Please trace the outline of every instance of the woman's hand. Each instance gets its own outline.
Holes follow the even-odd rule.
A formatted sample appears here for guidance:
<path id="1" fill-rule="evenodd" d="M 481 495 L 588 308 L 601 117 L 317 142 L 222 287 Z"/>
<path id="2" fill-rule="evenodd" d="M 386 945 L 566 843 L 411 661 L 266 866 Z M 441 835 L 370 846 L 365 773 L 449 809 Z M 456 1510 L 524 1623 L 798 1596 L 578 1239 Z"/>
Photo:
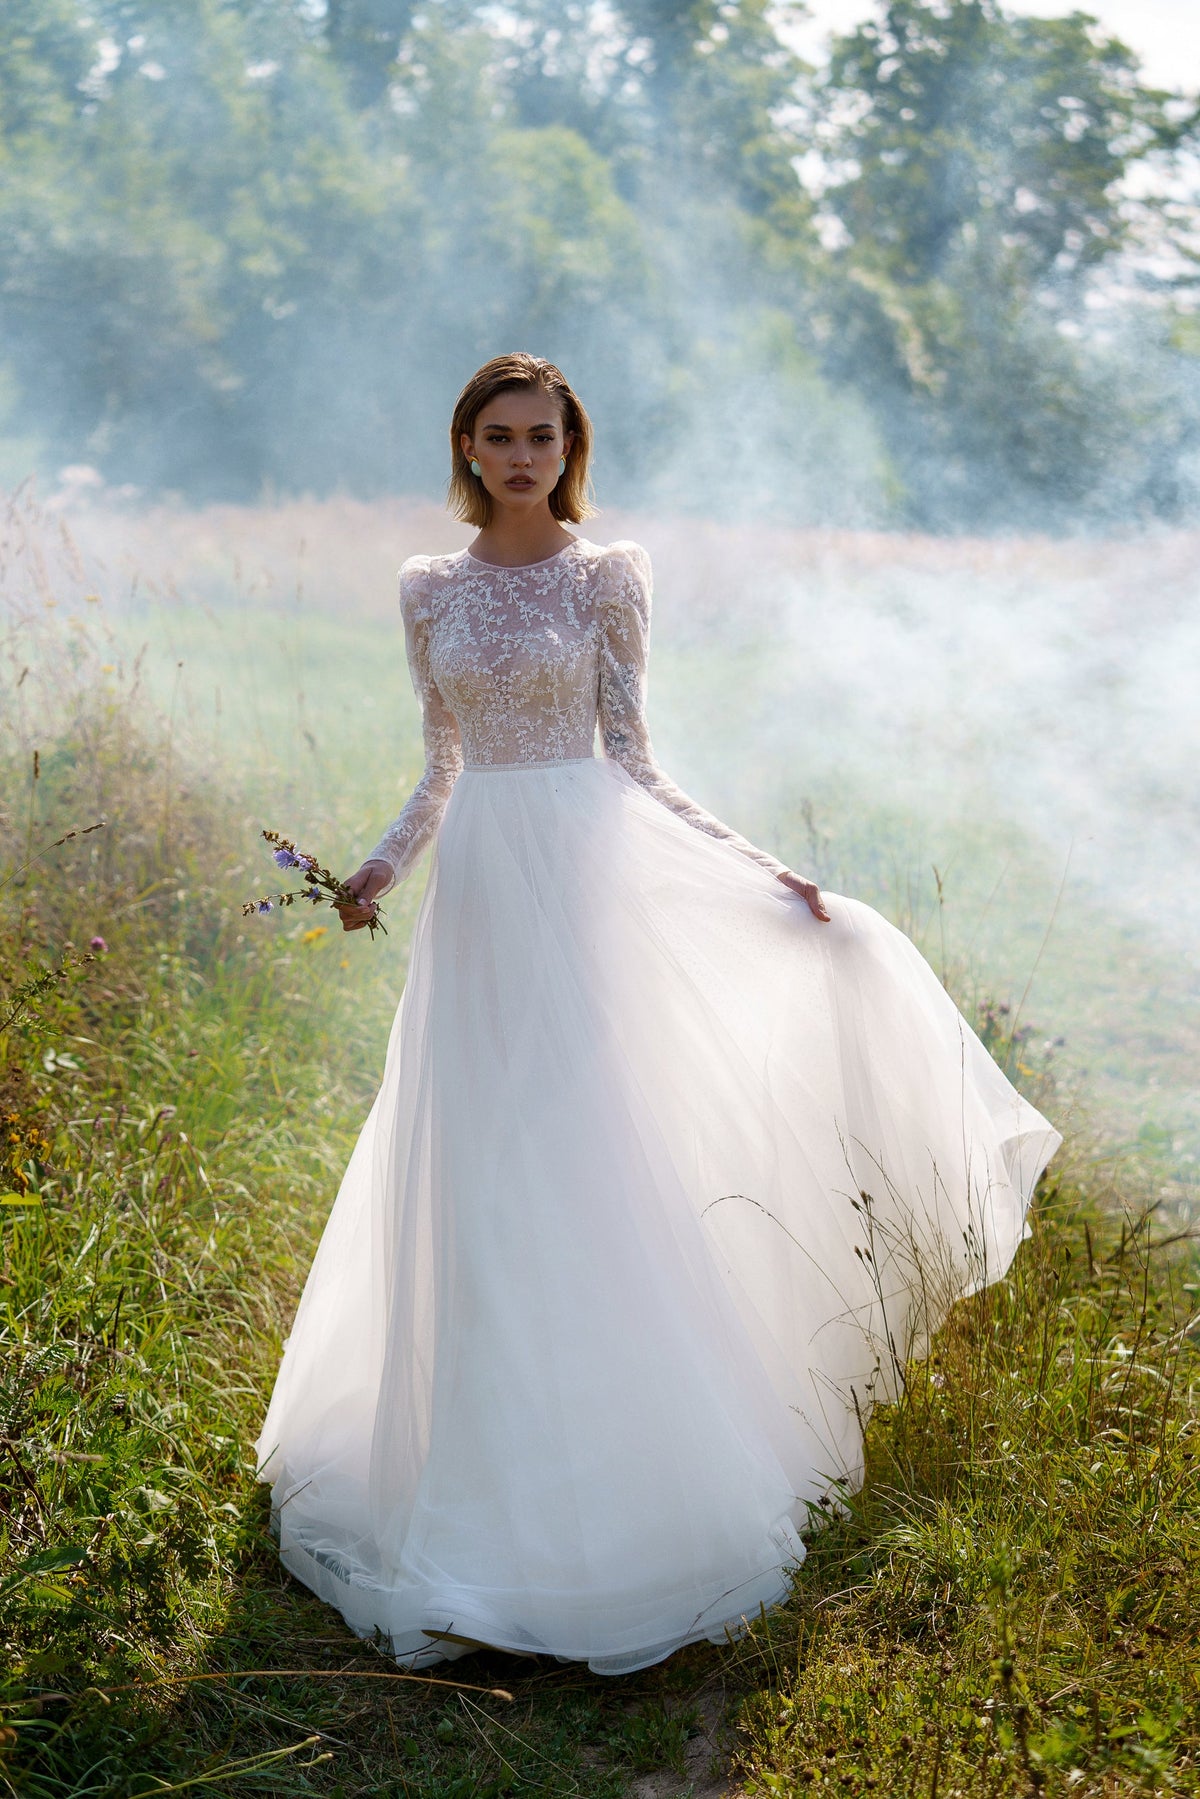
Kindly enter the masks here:
<path id="1" fill-rule="evenodd" d="M 341 918 L 343 929 L 349 931 L 364 928 L 376 914 L 375 898 L 391 883 L 391 872 L 386 865 L 378 861 L 370 861 L 362 865 L 344 884 L 355 897 L 355 903 L 335 902 L 335 907 Z"/>
<path id="2" fill-rule="evenodd" d="M 819 887 L 816 883 L 798 876 L 789 870 L 777 876 L 781 882 L 805 901 L 814 917 L 823 922 L 830 922 L 831 916 L 825 908 Z"/>

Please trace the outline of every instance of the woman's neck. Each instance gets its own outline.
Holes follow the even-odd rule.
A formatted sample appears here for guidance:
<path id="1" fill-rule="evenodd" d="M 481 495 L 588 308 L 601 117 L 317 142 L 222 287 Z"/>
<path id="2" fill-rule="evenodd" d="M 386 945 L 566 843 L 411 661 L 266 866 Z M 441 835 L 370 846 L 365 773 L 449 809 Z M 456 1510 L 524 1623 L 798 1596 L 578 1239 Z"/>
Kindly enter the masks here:
<path id="1" fill-rule="evenodd" d="M 552 515 L 548 505 L 529 514 L 511 511 L 493 502 L 493 516 L 469 546 L 470 552 L 479 559 L 500 566 L 515 567 L 546 560 L 575 540 Z"/>

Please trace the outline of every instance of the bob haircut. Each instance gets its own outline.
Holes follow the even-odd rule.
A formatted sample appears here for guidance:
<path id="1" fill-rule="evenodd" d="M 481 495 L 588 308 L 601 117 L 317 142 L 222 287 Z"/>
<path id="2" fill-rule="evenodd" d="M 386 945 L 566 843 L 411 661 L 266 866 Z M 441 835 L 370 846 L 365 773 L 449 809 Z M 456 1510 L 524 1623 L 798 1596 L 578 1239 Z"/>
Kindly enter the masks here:
<path id="1" fill-rule="evenodd" d="M 472 438 L 480 412 L 500 393 L 519 390 L 542 391 L 558 406 L 565 433 L 573 433 L 573 442 L 567 457 L 567 468 L 548 498 L 551 513 L 559 521 L 578 522 L 591 515 L 589 468 L 593 438 L 591 420 L 565 377 L 553 363 L 524 352 L 514 352 L 493 358 L 475 373 L 458 398 L 450 425 L 451 469 L 448 491 L 448 507 L 456 518 L 481 528 L 489 524 L 493 511 L 493 501 L 480 480 L 472 474 L 459 440 L 463 434 Z"/>

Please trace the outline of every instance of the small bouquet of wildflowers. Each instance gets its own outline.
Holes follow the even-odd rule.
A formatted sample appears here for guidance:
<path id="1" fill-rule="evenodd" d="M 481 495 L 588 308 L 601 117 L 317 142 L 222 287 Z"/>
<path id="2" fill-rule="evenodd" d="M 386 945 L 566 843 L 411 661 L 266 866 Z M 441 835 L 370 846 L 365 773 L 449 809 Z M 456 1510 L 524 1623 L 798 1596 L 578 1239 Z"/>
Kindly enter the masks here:
<path id="1" fill-rule="evenodd" d="M 326 901 L 333 906 L 342 903 L 354 905 L 359 903 L 343 882 L 318 862 L 314 856 L 297 850 L 294 843 L 276 832 L 264 829 L 261 834 L 267 842 L 275 846 L 272 853 L 274 862 L 281 870 L 297 870 L 307 884 L 301 888 L 269 895 L 243 904 L 241 909 L 244 916 L 270 913 L 277 906 L 290 906 L 299 901 L 316 905 Z M 387 934 L 378 905 L 367 922 L 367 926 L 373 938 L 377 929 Z"/>

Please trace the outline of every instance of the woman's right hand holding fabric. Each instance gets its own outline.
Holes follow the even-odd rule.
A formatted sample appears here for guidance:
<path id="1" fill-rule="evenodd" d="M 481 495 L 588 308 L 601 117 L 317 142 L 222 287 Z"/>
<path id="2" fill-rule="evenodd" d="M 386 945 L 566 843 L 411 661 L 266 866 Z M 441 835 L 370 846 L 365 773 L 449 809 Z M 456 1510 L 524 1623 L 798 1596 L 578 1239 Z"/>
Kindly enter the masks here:
<path id="1" fill-rule="evenodd" d="M 823 922 L 830 922 L 831 916 L 825 907 L 819 887 L 815 882 L 803 878 L 788 870 L 776 876 L 782 883 L 806 902 L 814 917 Z"/>

